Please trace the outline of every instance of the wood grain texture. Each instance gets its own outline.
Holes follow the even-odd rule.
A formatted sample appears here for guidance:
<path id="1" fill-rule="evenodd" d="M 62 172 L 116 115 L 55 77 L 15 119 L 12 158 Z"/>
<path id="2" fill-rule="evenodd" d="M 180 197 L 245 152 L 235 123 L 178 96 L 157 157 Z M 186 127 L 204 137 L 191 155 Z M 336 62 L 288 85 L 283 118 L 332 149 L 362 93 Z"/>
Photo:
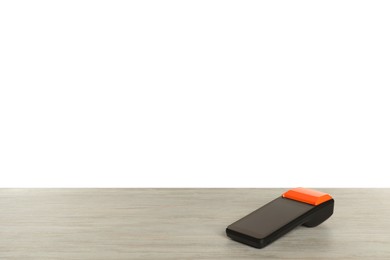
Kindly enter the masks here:
<path id="1" fill-rule="evenodd" d="M 287 189 L 0 189 L 0 259 L 37 259 L 41 260 L 52 259 L 192 259 L 328 259 L 332 258 L 345 259 L 390 259 L 390 189 L 319 189 L 331 194 L 335 199 L 335 213 L 331 218 L 316 228 L 299 227 L 264 249 L 256 249 L 233 241 L 226 237 L 225 230 L 226 226 L 282 194 Z"/>

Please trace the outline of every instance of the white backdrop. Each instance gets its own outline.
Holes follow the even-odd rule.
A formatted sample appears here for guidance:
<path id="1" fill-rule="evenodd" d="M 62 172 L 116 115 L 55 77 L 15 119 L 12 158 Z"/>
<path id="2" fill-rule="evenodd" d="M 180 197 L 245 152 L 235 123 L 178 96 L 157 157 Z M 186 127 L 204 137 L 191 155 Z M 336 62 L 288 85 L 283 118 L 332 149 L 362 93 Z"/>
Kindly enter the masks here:
<path id="1" fill-rule="evenodd" d="M 0 1 L 0 170 L 2 187 L 330 187 L 390 187 L 390 134 L 390 3 L 386 1 L 181 1 Z"/>

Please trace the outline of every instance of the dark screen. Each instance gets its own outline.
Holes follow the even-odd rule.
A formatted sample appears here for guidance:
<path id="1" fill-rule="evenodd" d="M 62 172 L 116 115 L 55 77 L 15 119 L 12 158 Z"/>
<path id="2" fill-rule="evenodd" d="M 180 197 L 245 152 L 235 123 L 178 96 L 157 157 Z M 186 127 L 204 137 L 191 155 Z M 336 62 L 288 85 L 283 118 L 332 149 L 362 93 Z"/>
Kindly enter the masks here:
<path id="1" fill-rule="evenodd" d="M 315 206 L 308 204 L 285 198 L 279 197 L 241 219 L 230 225 L 228 228 L 234 231 L 246 234 L 250 236 L 255 237 L 260 239 L 266 237 L 272 233 L 290 222 L 296 218 L 302 215 L 310 210 Z"/>

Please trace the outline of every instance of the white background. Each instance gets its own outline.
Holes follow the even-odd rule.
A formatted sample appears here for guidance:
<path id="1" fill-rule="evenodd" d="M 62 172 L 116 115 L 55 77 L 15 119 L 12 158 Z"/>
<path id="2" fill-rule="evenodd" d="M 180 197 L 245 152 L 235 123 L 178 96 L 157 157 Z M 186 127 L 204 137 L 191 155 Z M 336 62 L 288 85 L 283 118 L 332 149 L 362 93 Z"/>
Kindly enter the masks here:
<path id="1" fill-rule="evenodd" d="M 0 1 L 0 187 L 335 187 L 390 187 L 390 159 L 390 5 L 389 1 L 200 1 Z"/>

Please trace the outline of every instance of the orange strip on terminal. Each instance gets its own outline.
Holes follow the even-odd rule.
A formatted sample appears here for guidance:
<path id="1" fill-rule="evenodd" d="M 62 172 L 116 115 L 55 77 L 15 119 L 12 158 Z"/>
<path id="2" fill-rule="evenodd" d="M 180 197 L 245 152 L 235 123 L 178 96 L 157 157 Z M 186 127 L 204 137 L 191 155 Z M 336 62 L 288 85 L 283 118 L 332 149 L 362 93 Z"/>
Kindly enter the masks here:
<path id="1" fill-rule="evenodd" d="M 302 188 L 297 188 L 289 190 L 282 195 L 285 199 L 286 198 L 306 203 L 317 206 L 324 202 L 325 202 L 332 199 L 332 198 L 329 194 L 314 190 Z"/>

